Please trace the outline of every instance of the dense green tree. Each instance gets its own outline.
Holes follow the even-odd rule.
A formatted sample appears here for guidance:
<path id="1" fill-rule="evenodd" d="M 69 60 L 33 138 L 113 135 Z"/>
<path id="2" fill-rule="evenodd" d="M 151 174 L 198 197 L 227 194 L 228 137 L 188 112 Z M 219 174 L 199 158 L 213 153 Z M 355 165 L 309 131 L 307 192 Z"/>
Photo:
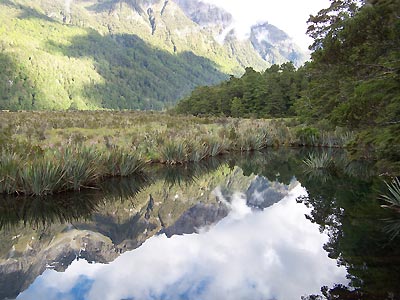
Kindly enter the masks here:
<path id="1" fill-rule="evenodd" d="M 281 66 L 277 65 L 273 65 L 262 73 L 258 72 L 251 68 L 246 68 L 245 72 L 241 78 L 236 78 L 232 76 L 229 80 L 216 86 L 210 87 L 197 88 L 189 97 L 183 100 L 177 105 L 176 110 L 181 113 L 202 114 L 222 114 L 227 116 L 242 117 L 278 117 L 287 116 L 293 113 L 292 108 L 294 101 L 300 97 L 301 91 L 306 86 L 305 71 L 298 72 L 295 68 L 292 63 L 286 63 Z"/>
<path id="2" fill-rule="evenodd" d="M 333 126 L 343 126 L 359 132 L 358 145 L 365 145 L 364 149 L 372 149 L 373 153 L 367 154 L 399 162 L 400 158 L 400 47 L 400 2 L 396 0 L 377 0 L 364 3 L 350 1 L 331 1 L 330 7 L 320 11 L 317 15 L 310 18 L 309 34 L 314 38 L 312 61 L 307 67 L 307 72 L 310 77 L 309 87 L 302 94 L 302 98 L 295 103 L 296 113 L 309 123 L 317 123 L 322 119 L 326 120 Z"/>

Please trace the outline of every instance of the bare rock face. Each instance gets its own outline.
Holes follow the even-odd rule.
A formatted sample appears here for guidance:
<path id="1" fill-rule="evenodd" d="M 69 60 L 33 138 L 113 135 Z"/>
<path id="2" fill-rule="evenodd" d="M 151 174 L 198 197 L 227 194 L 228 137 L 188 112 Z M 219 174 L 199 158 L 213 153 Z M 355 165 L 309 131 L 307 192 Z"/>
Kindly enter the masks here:
<path id="1" fill-rule="evenodd" d="M 228 215 L 229 210 L 224 204 L 220 203 L 218 205 L 210 204 L 198 203 L 185 212 L 173 225 L 169 227 L 162 230 L 161 233 L 164 233 L 168 237 L 175 235 L 190 234 L 198 232 L 199 229 L 212 225 L 216 223 Z"/>
<path id="2" fill-rule="evenodd" d="M 80 258 L 101 263 L 106 263 L 112 261 L 119 255 L 111 241 L 109 239 L 98 233 L 86 231 L 71 230 L 53 238 L 49 243 L 44 244 L 38 241 L 28 243 L 26 248 L 22 251 L 14 251 L 7 260 L 0 263 L 0 299 L 14 299 L 24 290 L 29 287 L 32 282 L 48 268 L 61 272 L 65 271 L 73 261 Z"/>

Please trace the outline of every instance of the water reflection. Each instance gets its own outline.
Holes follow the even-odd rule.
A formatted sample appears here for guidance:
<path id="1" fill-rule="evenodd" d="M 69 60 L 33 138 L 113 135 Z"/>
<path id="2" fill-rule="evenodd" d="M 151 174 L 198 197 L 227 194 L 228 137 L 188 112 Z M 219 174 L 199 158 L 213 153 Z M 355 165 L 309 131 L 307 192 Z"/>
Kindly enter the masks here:
<path id="1" fill-rule="evenodd" d="M 165 235 L 155 236 L 144 243 L 139 249 L 125 253 L 111 264 L 93 266 L 81 261 L 74 262 L 64 274 L 48 270 L 37 280 L 29 290 L 20 295 L 19 299 L 38 299 L 45 295 L 47 299 L 61 299 L 76 298 L 77 290 L 83 299 L 294 299 L 312 292 L 318 292 L 322 285 L 345 282 L 345 269 L 337 267 L 335 261 L 328 258 L 322 247 L 329 237 L 320 234 L 317 226 L 307 221 L 303 215 L 310 211 L 304 205 L 296 203 L 295 198 L 307 192 L 297 183 L 293 183 L 288 195 L 276 204 L 263 211 L 253 210 L 246 205 L 246 196 L 239 194 L 234 195 L 229 205 L 230 211 L 227 217 L 208 230 L 197 235 L 174 236 L 168 239 Z"/>
<path id="2" fill-rule="evenodd" d="M 37 198 L 0 198 L 0 298 L 44 299 L 125 299 L 298 299 L 302 296 L 315 300 L 321 288 L 325 298 L 396 299 L 400 294 L 397 284 L 400 280 L 400 249 L 383 230 L 389 217 L 376 200 L 382 183 L 362 162 L 349 163 L 340 151 L 331 152 L 336 167 L 325 174 L 309 175 L 301 162 L 308 153 L 306 149 L 296 150 L 280 149 L 276 151 L 232 156 L 206 161 L 201 164 L 176 167 L 159 167 L 147 170 L 147 177 L 115 179 L 105 182 L 101 189 L 55 197 Z M 348 287 L 344 278 L 345 268 L 352 288 Z"/>
<path id="3" fill-rule="evenodd" d="M 44 197 L 40 198 L 30 197 L 25 197 L 3 196 L 0 200 L 0 229 L 7 230 L 11 229 L 21 223 L 37 228 L 40 226 L 44 227 L 48 224 L 52 224 L 56 222 L 72 222 L 81 219 L 89 219 L 94 211 L 99 208 L 101 199 L 96 191 L 92 193 L 87 193 L 77 194 L 73 193 L 56 197 Z"/>
<path id="4" fill-rule="evenodd" d="M 126 200 L 133 197 L 149 184 L 149 178 L 144 175 L 142 176 L 134 176 L 127 178 L 113 178 L 104 182 L 100 189 L 87 190 L 77 193 L 67 193 L 43 197 L 17 197 L 10 195 L 0 195 L 0 230 L 4 230 L 11 229 L 22 224 L 34 228 L 45 227 L 57 223 L 69 223 L 90 220 L 94 213 L 103 207 L 104 203 L 120 199 Z"/>

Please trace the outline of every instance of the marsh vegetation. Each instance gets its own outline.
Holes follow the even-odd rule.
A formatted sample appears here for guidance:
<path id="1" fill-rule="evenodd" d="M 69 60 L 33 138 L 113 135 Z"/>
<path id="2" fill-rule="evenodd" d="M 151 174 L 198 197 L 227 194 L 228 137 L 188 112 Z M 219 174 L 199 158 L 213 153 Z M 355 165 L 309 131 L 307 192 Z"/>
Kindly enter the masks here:
<path id="1" fill-rule="evenodd" d="M 300 146 L 333 147 L 345 147 L 351 140 L 352 134 L 338 128 L 333 132 L 320 132 L 315 129 L 305 128 L 292 119 L 271 120 L 267 119 L 243 119 L 220 117 L 211 117 L 203 118 L 191 116 L 179 116 L 156 112 L 143 112 L 129 111 L 119 112 L 97 111 L 81 112 L 0 112 L 0 156 L 0 192 L 10 194 L 19 193 L 31 195 L 44 195 L 56 192 L 94 187 L 99 180 L 111 176 L 127 176 L 142 172 L 144 164 L 159 163 L 173 165 L 199 161 L 226 153 L 254 151 L 270 147 L 296 147 Z"/>

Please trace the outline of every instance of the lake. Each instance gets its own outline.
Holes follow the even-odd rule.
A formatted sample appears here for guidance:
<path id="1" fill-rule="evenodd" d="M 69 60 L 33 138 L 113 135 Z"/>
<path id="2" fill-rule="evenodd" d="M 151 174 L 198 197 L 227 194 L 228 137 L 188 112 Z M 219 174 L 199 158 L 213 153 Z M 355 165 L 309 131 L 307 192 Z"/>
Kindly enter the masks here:
<path id="1" fill-rule="evenodd" d="M 312 150 L 279 149 L 242 155 L 223 156 L 196 164 L 177 167 L 155 166 L 147 169 L 146 176 L 107 180 L 97 189 L 39 198 L 5 197 L 0 198 L 0 299 L 181 299 L 400 299 L 400 253 L 399 238 L 392 235 L 392 230 L 400 225 L 400 215 L 381 208 L 378 198 L 385 187 L 383 180 L 366 161 L 349 162 L 344 152 L 337 150 L 328 151 L 336 166 L 329 170 L 311 170 L 302 162 Z"/>

